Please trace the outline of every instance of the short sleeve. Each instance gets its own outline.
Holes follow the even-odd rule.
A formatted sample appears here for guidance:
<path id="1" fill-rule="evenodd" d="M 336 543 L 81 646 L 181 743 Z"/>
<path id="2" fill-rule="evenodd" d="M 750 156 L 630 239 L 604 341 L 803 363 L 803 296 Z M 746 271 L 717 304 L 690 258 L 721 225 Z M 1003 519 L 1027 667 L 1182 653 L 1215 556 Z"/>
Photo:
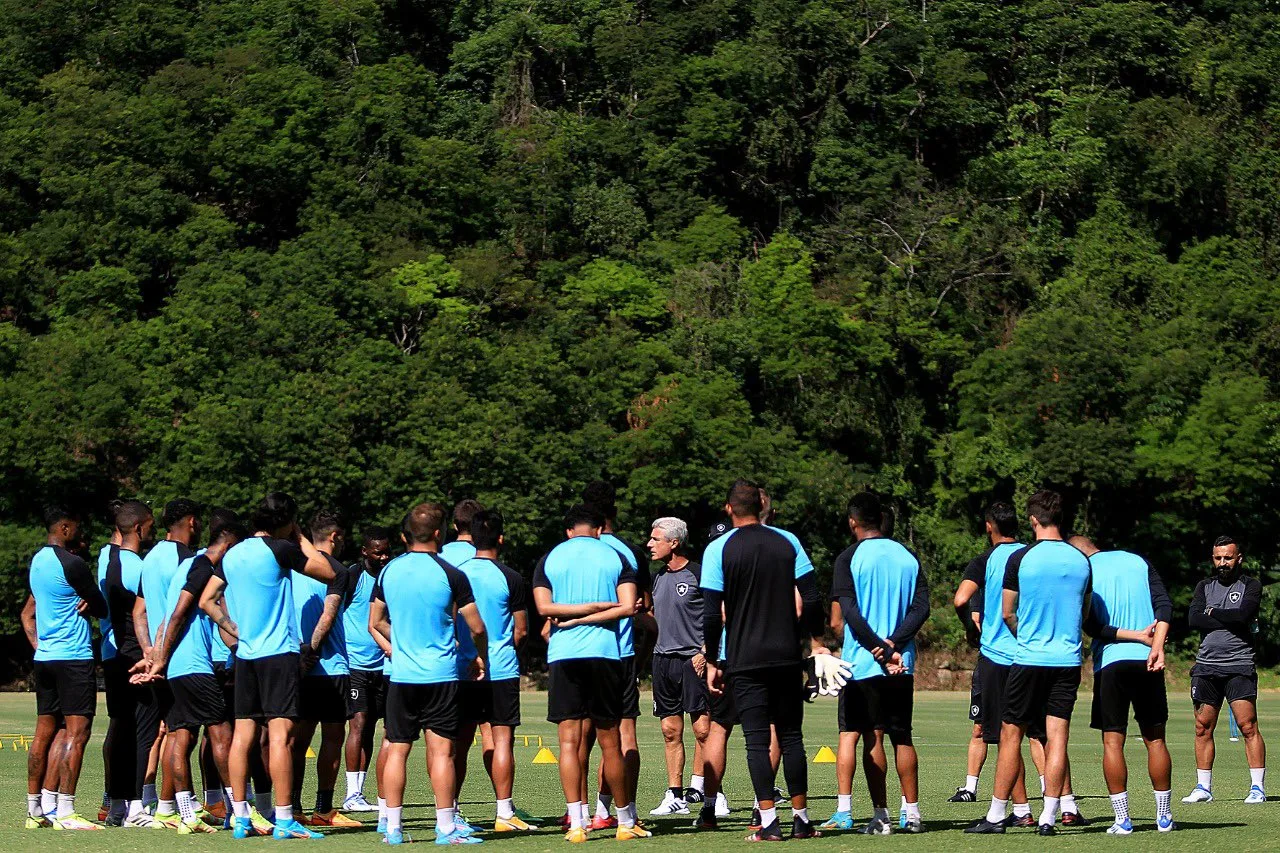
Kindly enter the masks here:
<path id="1" fill-rule="evenodd" d="M 685 568 L 698 582 L 701 586 L 702 568 L 700 563 L 694 561 L 691 561 L 686 564 Z"/>
<path id="2" fill-rule="evenodd" d="M 198 598 L 203 592 L 214 572 L 212 562 L 204 555 L 199 555 L 192 562 L 188 570 L 182 590 L 194 595 Z"/>
<path id="3" fill-rule="evenodd" d="M 725 542 L 733 533 L 726 533 L 709 544 L 703 553 L 701 586 L 703 590 L 724 592 L 724 585 L 722 555 Z"/>
<path id="4" fill-rule="evenodd" d="M 534 571 L 532 586 L 538 588 L 552 589 L 552 586 L 546 574 L 545 567 L 546 557 L 544 556 L 537 564 Z"/>
<path id="5" fill-rule="evenodd" d="M 964 571 L 962 577 L 962 581 L 970 581 L 976 584 L 981 588 L 985 585 L 986 565 L 994 549 L 990 549 L 981 556 L 976 558 L 969 562 Z"/>
<path id="6" fill-rule="evenodd" d="M 838 556 L 833 567 L 832 582 L 830 597 L 835 600 L 852 597 L 854 593 L 852 574 L 852 561 L 857 545 L 855 544 L 844 551 Z"/>
<path id="7" fill-rule="evenodd" d="M 371 600 L 381 601 L 385 603 L 385 596 L 383 588 L 383 581 L 381 572 L 375 581 L 371 594 Z"/>
<path id="8" fill-rule="evenodd" d="M 272 552 L 281 568 L 293 571 L 302 571 L 307 562 L 307 558 L 299 545 L 288 540 L 274 539 L 266 539 L 265 542 Z"/>
<path id="9" fill-rule="evenodd" d="M 454 603 L 459 609 L 475 602 L 474 594 L 469 580 L 465 574 L 443 561 L 440 561 L 440 566 L 445 573 L 449 583 Z"/>
<path id="10" fill-rule="evenodd" d="M 1019 591 L 1019 574 L 1020 566 L 1024 556 L 1030 549 L 1022 549 L 1011 555 L 1007 561 L 1004 574 L 1003 589 L 1015 592 Z"/>
<path id="11" fill-rule="evenodd" d="M 511 613 L 521 612 L 528 608 L 528 597 L 527 584 L 520 575 L 509 567 L 502 564 L 498 565 L 504 576 L 508 588 L 507 611 Z"/>
<path id="12" fill-rule="evenodd" d="M 813 564 L 807 553 L 799 541 L 793 537 L 792 543 L 796 550 L 795 567 L 795 578 L 798 579 L 814 571 Z"/>
<path id="13" fill-rule="evenodd" d="M 637 568 L 635 572 L 635 579 L 638 593 L 650 592 L 652 588 L 652 577 L 648 565 L 642 562 Z"/>
<path id="14" fill-rule="evenodd" d="M 617 556 L 621 566 L 617 582 L 618 584 L 629 583 L 633 583 L 639 586 L 637 569 L 632 566 L 620 552 Z"/>
<path id="15" fill-rule="evenodd" d="M 345 606 L 349 596 L 351 575 L 346 566 L 331 556 L 326 555 L 329 563 L 334 572 L 334 578 L 326 584 L 326 595 L 337 595 L 341 597 Z"/>
<path id="16" fill-rule="evenodd" d="M 179 562 L 184 561 L 195 556 L 197 552 L 181 542 L 176 543 L 176 550 Z"/>

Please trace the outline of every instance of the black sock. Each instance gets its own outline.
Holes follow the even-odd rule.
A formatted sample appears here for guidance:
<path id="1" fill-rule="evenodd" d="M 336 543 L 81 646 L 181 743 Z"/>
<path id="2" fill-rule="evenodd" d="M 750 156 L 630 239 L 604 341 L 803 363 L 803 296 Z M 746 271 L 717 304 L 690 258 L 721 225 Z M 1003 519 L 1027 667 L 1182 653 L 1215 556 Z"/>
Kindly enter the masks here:
<path id="1" fill-rule="evenodd" d="M 669 789 L 672 795 L 676 799 L 683 799 L 683 789 L 678 786 L 674 786 Z"/>
<path id="2" fill-rule="evenodd" d="M 333 804 L 334 792 L 332 788 L 328 790 L 317 790 L 316 809 L 317 812 L 326 813 L 333 811 Z"/>

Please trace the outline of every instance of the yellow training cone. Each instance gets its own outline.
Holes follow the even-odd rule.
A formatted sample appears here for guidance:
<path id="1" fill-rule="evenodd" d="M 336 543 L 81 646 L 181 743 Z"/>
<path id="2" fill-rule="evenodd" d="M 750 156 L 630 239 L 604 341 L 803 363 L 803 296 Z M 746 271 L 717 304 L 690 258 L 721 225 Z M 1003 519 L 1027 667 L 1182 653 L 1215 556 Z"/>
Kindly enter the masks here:
<path id="1" fill-rule="evenodd" d="M 317 758 L 315 751 L 309 746 L 306 752 L 306 758 Z"/>
<path id="2" fill-rule="evenodd" d="M 532 764 L 557 764 L 558 762 L 556 757 L 547 747 L 542 747 L 532 760 Z"/>
<path id="3" fill-rule="evenodd" d="M 828 746 L 824 746 L 819 749 L 812 763 L 819 764 L 830 764 L 837 763 L 837 758 L 834 752 Z"/>

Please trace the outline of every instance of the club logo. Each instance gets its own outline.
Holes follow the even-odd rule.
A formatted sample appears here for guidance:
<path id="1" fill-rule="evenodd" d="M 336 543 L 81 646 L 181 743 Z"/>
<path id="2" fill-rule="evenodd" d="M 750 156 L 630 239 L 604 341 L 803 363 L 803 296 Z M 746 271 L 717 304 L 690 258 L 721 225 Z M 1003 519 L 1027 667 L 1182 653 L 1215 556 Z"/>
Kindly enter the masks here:
<path id="1" fill-rule="evenodd" d="M 351 700 L 358 700 L 359 696 L 359 691 L 356 687 L 349 690 Z"/>
<path id="2" fill-rule="evenodd" d="M 676 589 L 677 595 L 683 597 L 689 592 L 690 586 L 687 582 L 681 582 L 677 584 Z"/>
<path id="3" fill-rule="evenodd" d="M 970 714 L 974 718 L 978 717 L 980 713 L 980 709 L 978 705 L 974 704 L 975 705 L 971 705 Z"/>
<path id="4" fill-rule="evenodd" d="M 1236 590 L 1230 593 L 1228 597 L 1230 601 L 1234 604 L 1240 601 L 1242 596 L 1240 591 Z"/>

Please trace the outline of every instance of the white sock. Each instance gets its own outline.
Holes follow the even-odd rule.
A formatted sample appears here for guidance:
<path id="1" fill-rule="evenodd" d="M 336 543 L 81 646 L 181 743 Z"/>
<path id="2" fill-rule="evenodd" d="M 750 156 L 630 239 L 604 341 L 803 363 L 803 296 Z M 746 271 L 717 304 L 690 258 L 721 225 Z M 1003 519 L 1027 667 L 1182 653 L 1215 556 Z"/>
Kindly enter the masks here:
<path id="1" fill-rule="evenodd" d="M 367 771 L 357 771 L 357 781 L 356 792 L 362 792 L 365 782 L 367 774 Z"/>
<path id="2" fill-rule="evenodd" d="M 1206 790 L 1211 791 L 1212 789 L 1211 784 L 1212 771 L 1210 770 L 1197 769 L 1197 783 Z"/>
<path id="3" fill-rule="evenodd" d="M 972 793 L 976 793 L 977 788 L 979 781 L 979 777 L 975 775 L 967 775 L 966 778 L 964 789 Z"/>
<path id="4" fill-rule="evenodd" d="M 873 820 L 881 820 L 887 822 L 889 821 L 889 815 L 887 807 L 881 808 L 876 806 L 873 810 Z"/>
<path id="5" fill-rule="evenodd" d="M 74 814 L 75 810 L 75 794 L 68 794 L 58 793 L 56 803 L 56 816 L 60 819 Z"/>
<path id="6" fill-rule="evenodd" d="M 776 807 L 772 808 L 766 809 L 761 808 L 761 824 L 762 828 L 766 828 L 775 823 L 777 819 L 776 812 Z"/>
<path id="7" fill-rule="evenodd" d="M 1164 791 L 1154 791 L 1157 808 L 1157 817 L 1171 817 L 1171 789 Z"/>
<path id="8" fill-rule="evenodd" d="M 1046 789 L 1045 782 L 1045 776 L 1040 774 L 1039 779 L 1040 789 L 1043 796 Z"/>
<path id="9" fill-rule="evenodd" d="M 222 791 L 219 789 L 204 789 L 204 804 L 206 808 L 217 805 L 222 802 Z"/>
<path id="10" fill-rule="evenodd" d="M 28 810 L 28 816 L 35 818 L 43 817 L 44 813 L 41 807 L 41 794 L 27 794 Z"/>
<path id="11" fill-rule="evenodd" d="M 167 801 L 163 800 L 157 800 L 156 814 L 171 815 L 177 813 L 177 807 L 176 800 L 171 800 Z"/>
<path id="12" fill-rule="evenodd" d="M 807 810 L 807 807 L 798 809 L 793 808 L 793 816 L 806 823 L 810 822 Z"/>
<path id="13" fill-rule="evenodd" d="M 403 806 L 401 807 L 387 807 L 386 812 L 386 820 L 388 833 L 394 829 L 398 829 L 402 828 L 402 818 Z M 437 831 L 441 832 L 439 825 L 439 820 L 437 820 Z M 438 809 L 437 814 L 440 814 Z"/>
<path id="14" fill-rule="evenodd" d="M 635 809 L 635 804 L 632 803 L 627 806 L 618 808 L 618 817 L 620 826 L 625 827 L 634 827 L 637 821 Z"/>
<path id="15" fill-rule="evenodd" d="M 224 802 L 228 808 L 230 808 L 234 799 L 233 792 L 231 787 L 226 787 L 223 791 Z"/>
<path id="16" fill-rule="evenodd" d="M 1265 771 L 1265 767 L 1257 768 L 1250 767 L 1251 784 L 1260 788 L 1264 788 Z"/>
<path id="17" fill-rule="evenodd" d="M 1061 809 L 1063 813 L 1070 812 L 1074 813 L 1078 811 L 1078 807 L 1076 804 L 1074 794 L 1063 794 L 1060 799 Z"/>
<path id="18" fill-rule="evenodd" d="M 153 783 L 151 784 L 144 784 L 142 798 L 144 806 L 154 804 L 158 801 L 156 785 Z"/>
<path id="19" fill-rule="evenodd" d="M 599 793 L 597 799 L 596 808 L 595 812 L 597 817 L 604 819 L 608 819 L 610 815 L 610 810 L 613 800 L 612 795 Z"/>
<path id="20" fill-rule="evenodd" d="M 176 793 L 176 802 L 179 813 L 184 822 L 195 820 L 195 810 L 192 802 L 193 796 L 192 792 L 186 791 L 180 791 Z"/>
<path id="21" fill-rule="evenodd" d="M 1015 803 L 1013 806 L 1013 815 L 1016 817 L 1029 816 L 1031 813 L 1031 809 L 1029 803 Z"/>
<path id="22" fill-rule="evenodd" d="M 274 808 L 275 820 L 276 824 L 293 820 L 293 806 L 290 804 L 284 806 L 276 805 Z"/>
<path id="23" fill-rule="evenodd" d="M 243 801 L 238 801 L 232 800 L 232 811 L 234 817 L 245 818 L 250 817 L 250 806 L 247 800 Z"/>
<path id="24" fill-rule="evenodd" d="M 1008 801 L 997 798 L 993 796 L 986 818 L 988 822 L 993 824 L 1002 822 L 1005 818 Z"/>
<path id="25" fill-rule="evenodd" d="M 580 805 L 579 809 L 581 816 L 583 826 L 589 826 L 591 822 L 591 811 L 588 803 L 584 802 Z M 606 819 L 608 816 L 606 813 Z"/>
<path id="26" fill-rule="evenodd" d="M 1115 816 L 1115 823 L 1122 824 L 1129 819 L 1128 797 L 1127 791 L 1116 794 L 1109 795 Z"/>
<path id="27" fill-rule="evenodd" d="M 506 799 L 498 799 L 496 802 L 496 814 L 499 819 L 511 819 L 514 815 L 513 801 L 510 797 Z"/>
<path id="28" fill-rule="evenodd" d="M 101 806 L 105 809 L 110 807 L 111 800 L 108 794 L 104 791 Z"/>
<path id="29" fill-rule="evenodd" d="M 131 819 L 144 811 L 144 803 L 140 800 L 129 800 L 127 810 L 126 819 Z"/>
<path id="30" fill-rule="evenodd" d="M 705 793 L 704 784 L 704 777 L 701 775 L 692 775 L 690 781 L 690 788 L 694 789 L 701 793 Z"/>
<path id="31" fill-rule="evenodd" d="M 582 806 L 583 804 L 579 801 L 567 803 L 567 812 L 570 822 L 570 829 L 576 829 L 581 828 L 583 824 Z"/>
<path id="32" fill-rule="evenodd" d="M 347 792 L 345 797 L 350 798 L 361 790 L 358 778 L 360 773 L 353 771 L 346 771 L 345 775 Z"/>
<path id="33" fill-rule="evenodd" d="M 1038 825 L 1055 825 L 1060 803 L 1060 798 L 1045 796 L 1043 802 L 1043 809 L 1040 817 L 1038 821 Z"/>
<path id="34" fill-rule="evenodd" d="M 50 814 L 56 814 L 58 793 L 47 789 L 42 789 L 40 795 L 42 812 L 47 815 Z"/>
<path id="35" fill-rule="evenodd" d="M 852 796 L 851 794 L 838 794 L 838 803 L 837 812 L 850 812 Z"/>
<path id="36" fill-rule="evenodd" d="M 272 794 L 269 791 L 265 793 L 258 793 L 254 795 L 255 805 L 258 812 L 264 815 L 270 813 L 274 806 Z"/>
<path id="37" fill-rule="evenodd" d="M 908 802 L 905 805 L 905 809 L 908 820 L 919 820 L 921 816 L 918 802 L 914 803 Z"/>
<path id="38" fill-rule="evenodd" d="M 436 830 L 437 834 L 450 834 L 456 829 L 455 816 L 456 810 L 453 808 L 436 809 Z M 388 823 L 390 827 L 391 812 L 395 812 L 398 820 L 400 809 L 389 809 Z"/>
<path id="39" fill-rule="evenodd" d="M 378 812 L 380 821 L 386 817 L 387 806 L 385 798 L 379 796 L 378 801 Z"/>

